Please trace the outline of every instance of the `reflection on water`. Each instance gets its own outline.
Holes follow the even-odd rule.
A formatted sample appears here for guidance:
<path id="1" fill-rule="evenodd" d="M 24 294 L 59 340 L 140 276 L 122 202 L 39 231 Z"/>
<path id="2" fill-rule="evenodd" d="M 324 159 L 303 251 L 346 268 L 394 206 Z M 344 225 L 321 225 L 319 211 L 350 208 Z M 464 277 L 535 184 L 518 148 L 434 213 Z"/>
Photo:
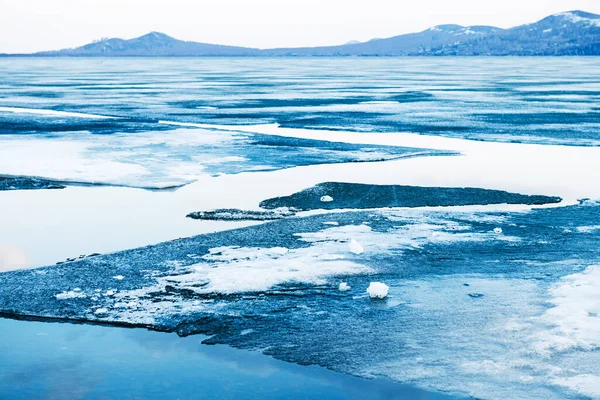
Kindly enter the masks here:
<path id="1" fill-rule="evenodd" d="M 232 349 L 226 346 L 210 346 L 199 344 L 204 337 L 196 336 L 181 338 L 174 335 L 143 330 L 67 324 L 29 322 L 0 319 L 0 329 L 3 333 L 0 345 L 0 399 L 17 399 L 150 398 L 259 399 L 301 398 L 353 399 L 437 399 L 447 397 L 382 380 L 365 380 L 337 373 L 318 367 L 305 367 L 278 361 L 258 353 Z"/>

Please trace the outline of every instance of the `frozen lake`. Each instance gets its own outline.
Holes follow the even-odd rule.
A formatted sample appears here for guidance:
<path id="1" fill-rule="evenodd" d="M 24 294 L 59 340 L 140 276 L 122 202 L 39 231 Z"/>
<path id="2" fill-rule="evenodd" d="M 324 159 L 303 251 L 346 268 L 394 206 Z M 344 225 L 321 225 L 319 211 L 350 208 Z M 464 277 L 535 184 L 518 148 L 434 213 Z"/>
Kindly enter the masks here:
<path id="1" fill-rule="evenodd" d="M 198 376 L 201 389 L 232 387 L 233 392 L 209 392 L 224 398 L 276 398 L 295 397 L 361 398 L 368 397 L 437 398 L 443 395 L 496 399 L 510 398 L 579 399 L 600 397 L 600 250 L 600 72 L 597 58 L 219 59 L 0 59 L 0 317 L 90 323 L 108 326 L 50 324 L 0 319 L 5 332 L 0 391 L 14 397 L 48 397 L 55 390 L 74 390 L 75 397 L 112 396 L 116 391 L 154 397 L 171 390 L 186 398 L 196 387 L 182 382 Z M 372 300 L 366 291 L 372 282 L 383 282 L 390 288 L 385 300 Z M 85 388 L 56 376 L 77 366 Z M 140 370 L 137 384 L 116 376 Z"/>

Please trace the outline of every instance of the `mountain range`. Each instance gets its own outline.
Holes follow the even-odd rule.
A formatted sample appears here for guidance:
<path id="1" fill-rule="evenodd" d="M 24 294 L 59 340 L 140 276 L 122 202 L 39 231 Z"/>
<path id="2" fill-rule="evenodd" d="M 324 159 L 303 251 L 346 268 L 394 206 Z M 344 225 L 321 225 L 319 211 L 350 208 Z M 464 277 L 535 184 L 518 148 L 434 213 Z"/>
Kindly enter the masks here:
<path id="1" fill-rule="evenodd" d="M 105 39 L 76 48 L 30 54 L 36 56 L 102 56 L 107 57 L 130 56 L 341 56 L 536 56 L 600 55 L 600 15 L 579 11 L 570 11 L 549 16 L 537 22 L 508 29 L 504 29 L 490 26 L 478 26 L 440 25 L 421 32 L 401 35 L 383 39 L 374 39 L 367 42 L 358 43 L 354 41 L 339 46 L 261 49 L 200 43 L 179 40 L 158 32 L 153 32 L 134 39 Z"/>

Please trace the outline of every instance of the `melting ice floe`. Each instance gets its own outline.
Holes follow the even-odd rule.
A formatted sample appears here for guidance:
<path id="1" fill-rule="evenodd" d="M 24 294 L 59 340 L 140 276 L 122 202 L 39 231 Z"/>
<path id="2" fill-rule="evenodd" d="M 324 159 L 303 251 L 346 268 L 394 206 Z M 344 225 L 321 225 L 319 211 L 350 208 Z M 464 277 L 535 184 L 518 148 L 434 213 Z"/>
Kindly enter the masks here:
<path id="1" fill-rule="evenodd" d="M 161 291 L 168 286 L 183 290 L 189 290 L 200 295 L 205 294 L 230 294 L 267 291 L 283 284 L 296 283 L 312 285 L 323 285 L 328 283 L 330 277 L 347 276 L 377 272 L 370 266 L 360 261 L 363 252 L 386 254 L 392 249 L 415 249 L 431 243 L 443 244 L 465 242 L 483 242 L 489 240 L 496 240 L 509 242 L 519 240 L 510 236 L 498 236 L 492 233 L 469 232 L 470 227 L 447 220 L 442 220 L 432 217 L 431 224 L 423 224 L 415 223 L 396 227 L 387 232 L 376 232 L 366 224 L 329 227 L 320 231 L 294 234 L 300 241 L 308 243 L 308 247 L 292 248 L 279 247 L 267 248 L 231 246 L 211 248 L 207 254 L 201 256 L 202 262 L 178 268 L 175 261 L 173 273 L 156 278 L 156 286 L 130 292 L 124 291 L 118 295 L 127 298 L 144 296 L 144 293 Z M 166 306 L 163 312 L 170 313 L 170 308 Z"/>

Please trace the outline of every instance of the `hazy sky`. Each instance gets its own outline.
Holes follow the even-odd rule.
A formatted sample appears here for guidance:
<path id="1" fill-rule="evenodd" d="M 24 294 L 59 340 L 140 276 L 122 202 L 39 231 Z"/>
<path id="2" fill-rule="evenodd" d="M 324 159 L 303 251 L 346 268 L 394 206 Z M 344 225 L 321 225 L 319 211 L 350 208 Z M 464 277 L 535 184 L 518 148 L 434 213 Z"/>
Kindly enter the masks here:
<path id="1" fill-rule="evenodd" d="M 463 25 L 484 24 L 508 27 L 531 22 L 557 12 L 579 9 L 600 14 L 600 0 L 360 0 L 217 0 L 211 1 L 193 0 L 0 0 L 0 52 L 28 52 L 79 46 L 103 37 L 133 38 L 154 30 L 163 32 L 179 39 L 211 43 L 256 47 L 309 46 L 339 44 L 352 40 L 366 40 L 377 37 L 387 37 L 426 29 L 432 26 L 447 23 L 455 23 Z"/>

